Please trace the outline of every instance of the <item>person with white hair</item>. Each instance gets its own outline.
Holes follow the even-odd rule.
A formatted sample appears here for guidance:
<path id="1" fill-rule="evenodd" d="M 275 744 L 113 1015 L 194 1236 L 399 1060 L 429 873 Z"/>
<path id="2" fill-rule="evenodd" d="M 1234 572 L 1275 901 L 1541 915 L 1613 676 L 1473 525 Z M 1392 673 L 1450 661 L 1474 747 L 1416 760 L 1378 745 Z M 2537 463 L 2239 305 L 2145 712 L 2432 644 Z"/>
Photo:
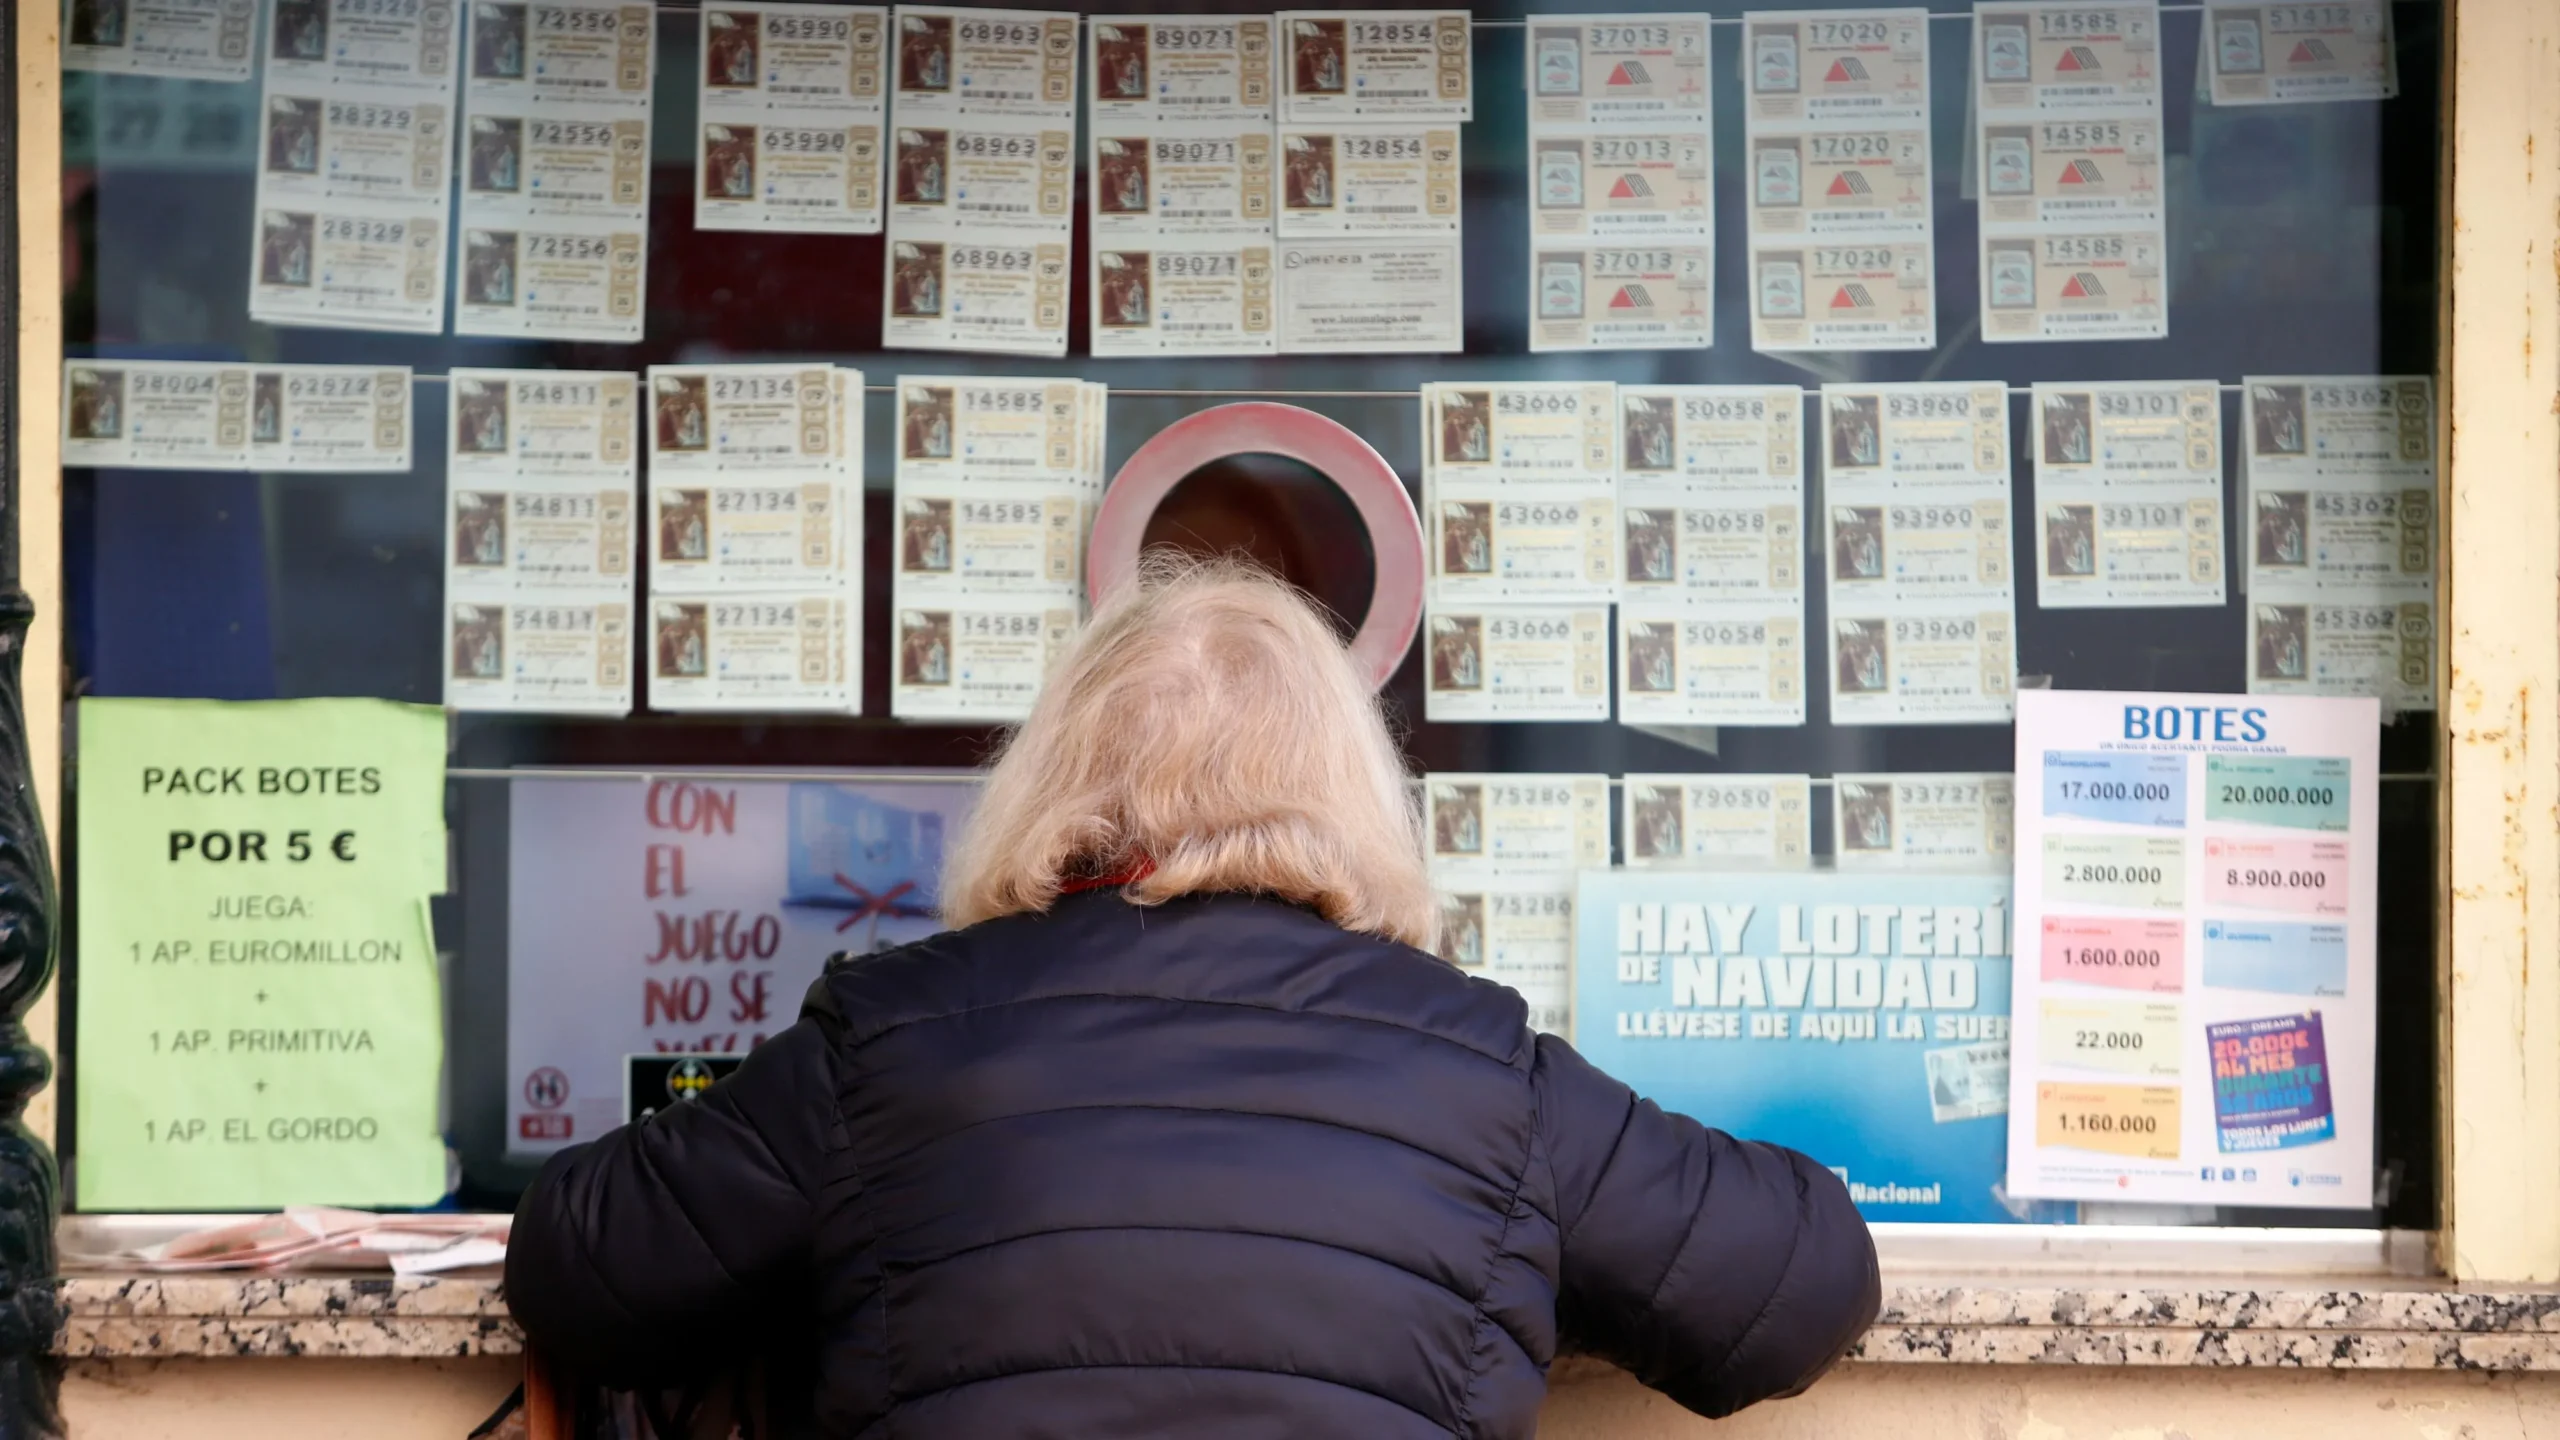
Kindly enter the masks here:
<path id="1" fill-rule="evenodd" d="M 1443 908 L 1427 873 L 1419 802 L 1380 707 L 1323 615 L 1286 585 L 1235 565 L 1159 564 L 1101 605 L 995 763 L 943 880 L 945 934 L 828 967 L 794 1024 L 702 1096 L 554 1158 L 522 1200 L 509 1249 L 505 1292 L 531 1343 L 596 1381 L 671 1388 L 755 1357 L 806 1381 L 809 1431 L 936 1440 L 1357 1437 L 1361 1440 L 1524 1440 L 1535 1432 L 1548 1364 L 1567 1349 L 1608 1357 L 1691 1410 L 1715 1416 L 1808 1386 L 1865 1330 L 1880 1303 L 1874 1246 L 1840 1179 L 1801 1154 L 1737 1140 L 1656 1108 L 1528 1024 L 1524 1000 L 1433 955 Z"/>

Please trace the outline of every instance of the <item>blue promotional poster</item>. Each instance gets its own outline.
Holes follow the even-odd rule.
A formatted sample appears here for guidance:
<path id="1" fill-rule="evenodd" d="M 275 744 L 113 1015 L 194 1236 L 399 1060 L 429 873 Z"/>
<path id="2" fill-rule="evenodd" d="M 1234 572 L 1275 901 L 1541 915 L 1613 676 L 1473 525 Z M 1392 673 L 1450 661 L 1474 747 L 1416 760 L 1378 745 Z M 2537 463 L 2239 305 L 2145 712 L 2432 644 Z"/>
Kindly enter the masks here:
<path id="1" fill-rule="evenodd" d="M 2008 1200 L 2004 1192 L 2009 1094 L 2010 879 L 2002 875 L 1932 874 L 1631 872 L 1583 871 L 1577 907 L 1575 1045 L 1586 1057 L 1648 1098 L 1721 1130 L 1802 1150 L 1842 1175 L 1869 1221 L 2058 1223 L 2072 1219 L 2072 1206 Z"/>

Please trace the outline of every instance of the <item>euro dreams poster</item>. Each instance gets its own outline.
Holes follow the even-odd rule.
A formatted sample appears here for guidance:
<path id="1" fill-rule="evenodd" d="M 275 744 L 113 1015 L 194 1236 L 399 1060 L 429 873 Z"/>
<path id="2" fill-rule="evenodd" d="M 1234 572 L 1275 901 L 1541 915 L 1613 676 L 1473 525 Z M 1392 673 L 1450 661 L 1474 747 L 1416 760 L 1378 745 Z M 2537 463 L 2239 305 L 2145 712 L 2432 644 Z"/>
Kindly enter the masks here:
<path id="1" fill-rule="evenodd" d="M 1717 1129 L 1802 1150 L 1841 1175 L 1870 1222 L 2056 1222 L 2072 1218 L 2072 1206 L 2008 1201 L 2002 1188 L 2007 1138 L 2010 989 L 2010 882 L 2006 875 L 1644 872 L 1584 871 L 1577 906 L 1576 1048 L 1647 1098 Z"/>

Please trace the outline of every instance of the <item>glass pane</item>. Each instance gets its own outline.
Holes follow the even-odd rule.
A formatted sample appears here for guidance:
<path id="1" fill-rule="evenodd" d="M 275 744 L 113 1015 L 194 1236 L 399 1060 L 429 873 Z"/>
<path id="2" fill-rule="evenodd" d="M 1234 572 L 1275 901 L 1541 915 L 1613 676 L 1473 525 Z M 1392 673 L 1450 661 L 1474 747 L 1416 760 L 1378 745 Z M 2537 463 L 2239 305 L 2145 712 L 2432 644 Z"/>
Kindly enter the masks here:
<path id="1" fill-rule="evenodd" d="M 1066 359 L 883 350 L 884 237 L 704 231 L 695 225 L 703 9 L 662 7 L 649 141 L 645 339 L 633 345 L 274 326 L 249 320 L 245 292 L 261 255 L 258 179 L 269 137 L 258 84 L 70 71 L 65 92 L 68 358 L 414 367 L 414 465 L 392 475 L 75 467 L 66 476 L 67 637 L 75 694 L 253 699 L 357 694 L 436 704 L 445 696 L 449 433 L 454 368 L 643 372 L 649 365 L 817 361 L 862 371 L 859 716 L 669 714 L 652 707 L 645 656 L 629 716 L 456 713 L 451 723 L 453 890 L 434 907 L 448 978 L 452 1147 L 462 1160 L 461 1204 L 507 1206 L 540 1154 L 624 1113 L 614 1055 L 673 1047 L 725 1051 L 782 1021 L 829 949 L 864 949 L 930 924 L 895 887 L 929 889 L 940 831 L 966 804 L 950 775 L 984 759 L 998 728 L 892 720 L 900 375 L 1084 377 L 1110 386 L 1106 476 L 1169 424 L 1236 399 L 1280 399 L 1333 419 L 1375 446 L 1422 505 L 1439 566 L 1462 569 L 1467 538 L 1433 519 L 1420 391 L 1436 381 L 1788 387 L 1802 397 L 1807 484 L 1860 456 L 1824 422 L 1823 385 L 1978 381 L 2007 395 L 2007 533 L 2016 687 L 2248 693 L 2256 676 L 2284 671 L 2282 621 L 2251 622 L 2254 548 L 2288 554 L 2287 511 L 2258 512 L 2238 456 L 2255 441 L 2244 376 L 2432 376 L 2438 324 L 2439 7 L 2390 5 L 2398 91 L 2391 99 L 2251 106 L 2208 103 L 2198 71 L 2213 39 L 2199 6 L 2159 12 L 2157 182 L 2164 203 L 2166 339 L 1990 344 L 1981 332 L 1984 261 L 1971 11 L 1930 17 L 1926 192 L 1937 343 L 1927 350 L 1758 353 L 1751 338 L 1768 271 L 1753 261 L 1754 122 L 1743 78 L 1756 57 L 1738 8 L 1712 12 L 1713 346 L 1533 353 L 1543 264 L 1524 8 L 1474 12 L 1474 118 L 1462 128 L 1464 353 L 1094 359 L 1088 306 L 1090 223 L 1079 219 Z M 1623 776 L 1806 776 L 1806 839 L 1818 870 L 1871 842 L 1835 832 L 1835 812 L 1871 824 L 1836 777 L 2007 775 L 2016 743 L 2010 724 L 1833 723 L 1832 706 L 1860 663 L 1807 644 L 1800 725 L 1430 720 L 1434 666 L 1480 664 L 1424 634 L 1385 687 L 1416 773 L 1607 776 L 1611 866 L 1663 844 L 1660 813 L 1624 805 Z M 2071 519 L 2034 510 L 2041 427 L 2034 384 L 2212 381 L 2223 522 L 2202 550 L 2227 580 L 2219 605 L 2059 608 L 2040 579 L 2078 565 Z M 2432 1225 L 2435 1212 L 2435 766 L 2431 724 L 2412 708 L 2382 727 L 2375 1201 L 2363 1210 L 2213 1207 L 2135 1217 L 2124 1207 L 2018 1210 L 2036 1220 L 2155 1218 L 2240 1225 Z M 1273 454 L 1246 454 L 1196 472 L 1156 516 L 1149 539 L 1260 558 L 1316 592 L 1349 628 L 1366 614 L 1384 564 L 1328 478 Z M 738 902 L 671 907 L 652 852 L 626 828 L 686 785 L 697 803 L 818 807 L 806 835 L 767 815 L 774 842 L 703 890 Z M 1832 638 L 1838 567 L 1865 565 L 1858 517 L 1826 517 L 1822 489 L 1801 491 L 1802 636 Z M 820 874 L 814 852 L 871 826 L 885 850 L 876 875 Z M 535 1038 L 585 1029 L 602 1055 L 559 1090 Z M 66 855 L 66 1003 L 78 1006 L 83 878 Z M 558 928 L 570 893 L 613 909 L 585 941 Z M 689 971 L 649 959 L 661 944 L 719 952 Z M 1628 568 L 1653 563 L 1639 535 L 1609 545 Z M 1611 640 L 1618 692 L 1643 657 Z M 1207 2 L 1174 13 L 1268 14 Z M 64 1137 L 76 1204 L 78 1136 Z"/>

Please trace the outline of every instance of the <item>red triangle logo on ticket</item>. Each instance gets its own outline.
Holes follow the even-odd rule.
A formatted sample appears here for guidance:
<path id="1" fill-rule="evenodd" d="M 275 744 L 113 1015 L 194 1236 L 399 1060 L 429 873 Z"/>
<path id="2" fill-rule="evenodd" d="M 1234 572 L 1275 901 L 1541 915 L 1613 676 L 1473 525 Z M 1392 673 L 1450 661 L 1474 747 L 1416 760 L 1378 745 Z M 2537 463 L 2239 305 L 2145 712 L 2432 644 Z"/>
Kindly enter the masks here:
<path id="1" fill-rule="evenodd" d="M 1629 72 L 1627 66 L 1622 63 L 1614 67 L 1606 83 L 1610 87 L 1630 85 L 1640 83 Z"/>
<path id="2" fill-rule="evenodd" d="M 1638 189 L 1633 176 L 1622 176 L 1613 185 L 1610 191 L 1610 199 L 1622 199 L 1649 198 Z"/>
<path id="3" fill-rule="evenodd" d="M 1613 296 L 1608 307 L 1614 310 L 1623 309 L 1641 308 L 1641 303 L 1622 286 Z"/>

